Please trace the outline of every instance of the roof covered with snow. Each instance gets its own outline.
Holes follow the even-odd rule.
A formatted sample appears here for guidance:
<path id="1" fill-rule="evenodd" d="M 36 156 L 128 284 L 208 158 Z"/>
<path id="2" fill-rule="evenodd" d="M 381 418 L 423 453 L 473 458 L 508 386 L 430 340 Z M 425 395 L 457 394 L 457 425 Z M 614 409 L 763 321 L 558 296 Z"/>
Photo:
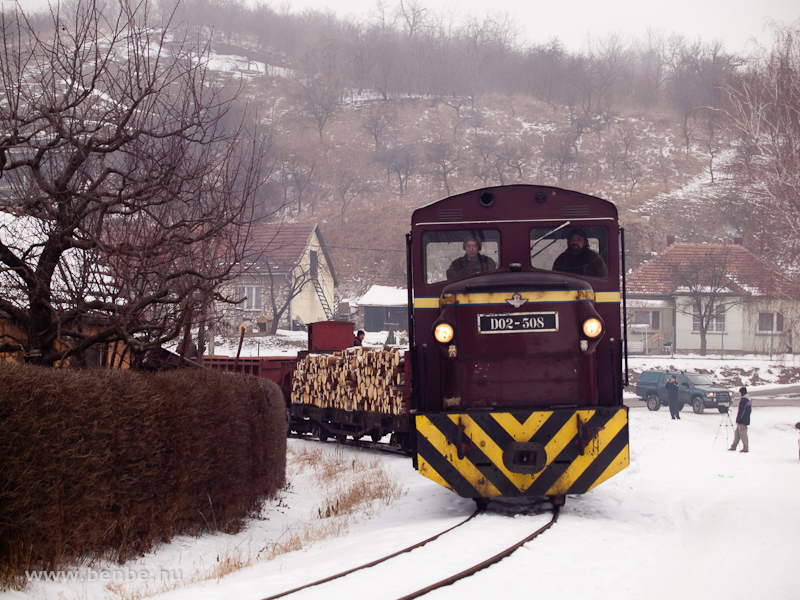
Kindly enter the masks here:
<path id="1" fill-rule="evenodd" d="M 406 289 L 379 285 L 373 285 L 361 299 L 357 302 L 361 306 L 407 306 L 408 302 L 408 293 Z"/>
<path id="2" fill-rule="evenodd" d="M 670 246 L 664 252 L 648 261 L 631 274 L 626 281 L 628 294 L 649 295 L 669 295 L 701 291 L 758 297 L 777 298 L 800 298 L 800 282 L 780 272 L 775 267 L 740 245 L 678 243 Z"/>

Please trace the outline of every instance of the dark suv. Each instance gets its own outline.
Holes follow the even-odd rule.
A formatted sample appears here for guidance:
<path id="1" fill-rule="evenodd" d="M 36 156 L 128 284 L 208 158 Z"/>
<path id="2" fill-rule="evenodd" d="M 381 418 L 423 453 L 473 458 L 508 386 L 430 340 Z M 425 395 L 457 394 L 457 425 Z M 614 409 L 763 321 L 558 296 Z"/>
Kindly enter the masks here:
<path id="1" fill-rule="evenodd" d="M 731 403 L 732 396 L 729 390 L 720 387 L 713 383 L 707 375 L 691 372 L 645 371 L 640 376 L 636 385 L 636 394 L 646 401 L 648 409 L 656 412 L 660 407 L 668 404 L 667 392 L 664 386 L 671 376 L 675 376 L 679 387 L 679 400 L 681 410 L 685 404 L 691 404 L 694 412 L 698 414 L 702 413 L 705 408 L 717 408 L 721 413 L 726 412 Z"/>

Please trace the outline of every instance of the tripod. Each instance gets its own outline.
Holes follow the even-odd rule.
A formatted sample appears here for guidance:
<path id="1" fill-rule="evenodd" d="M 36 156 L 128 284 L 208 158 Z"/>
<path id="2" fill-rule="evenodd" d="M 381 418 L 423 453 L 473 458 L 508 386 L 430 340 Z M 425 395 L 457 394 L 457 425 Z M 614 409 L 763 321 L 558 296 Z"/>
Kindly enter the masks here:
<path id="1" fill-rule="evenodd" d="M 723 406 L 718 408 L 723 414 L 717 433 L 714 439 L 714 443 L 712 445 L 712 450 L 716 442 L 718 436 L 723 425 L 725 425 L 726 437 L 726 446 L 728 446 L 728 426 L 731 430 L 735 429 L 735 426 L 731 419 L 727 406 Z"/>

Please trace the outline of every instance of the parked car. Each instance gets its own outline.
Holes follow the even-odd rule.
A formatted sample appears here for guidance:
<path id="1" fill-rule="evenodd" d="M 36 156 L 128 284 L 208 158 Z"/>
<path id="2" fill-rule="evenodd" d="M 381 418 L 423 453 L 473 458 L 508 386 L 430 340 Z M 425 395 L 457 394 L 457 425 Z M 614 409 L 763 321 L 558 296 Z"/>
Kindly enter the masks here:
<path id="1" fill-rule="evenodd" d="M 721 414 L 726 412 L 731 403 L 732 395 L 730 391 L 715 384 L 707 375 L 691 372 L 682 372 L 653 370 L 643 372 L 636 383 L 635 393 L 646 402 L 649 410 L 656 411 L 662 406 L 667 406 L 668 398 L 665 385 L 671 376 L 675 376 L 679 387 L 679 400 L 681 410 L 686 403 L 691 405 L 695 413 L 700 414 L 707 408 L 717 408 Z"/>

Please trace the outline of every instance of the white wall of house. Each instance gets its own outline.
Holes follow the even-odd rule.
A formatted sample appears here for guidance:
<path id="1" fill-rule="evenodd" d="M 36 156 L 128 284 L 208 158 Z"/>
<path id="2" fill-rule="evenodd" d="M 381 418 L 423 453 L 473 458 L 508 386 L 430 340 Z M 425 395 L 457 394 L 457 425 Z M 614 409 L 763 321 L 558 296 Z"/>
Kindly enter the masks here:
<path id="1" fill-rule="evenodd" d="M 324 292 L 329 308 L 334 310 L 334 280 L 326 262 L 318 239 L 316 235 L 312 238 L 296 271 L 298 277 L 304 273 L 308 273 L 311 268 L 313 253 L 316 253 L 317 269 L 316 274 Z M 305 323 L 311 323 L 328 319 L 315 287 L 312 281 L 308 281 L 303 287 L 301 291 L 293 300 L 291 304 L 291 314 L 293 319 L 299 318 Z"/>
<path id="2" fill-rule="evenodd" d="M 716 321 L 707 334 L 707 351 L 714 353 L 730 352 L 735 353 L 782 354 L 788 352 L 791 345 L 796 351 L 800 345 L 793 342 L 800 327 L 800 301 L 762 298 L 746 298 L 727 308 L 724 318 Z M 672 348 L 663 343 L 673 341 L 677 352 L 698 352 L 701 346 L 701 337 L 693 315 L 684 310 L 677 310 L 666 305 L 669 301 L 649 299 L 628 299 L 628 345 L 630 353 L 660 354 L 672 352 Z M 690 301 L 688 297 L 676 297 L 675 302 L 679 307 Z"/>
<path id="3" fill-rule="evenodd" d="M 713 323 L 706 335 L 706 348 L 708 352 L 720 353 L 724 351 L 728 352 L 745 352 L 743 337 L 743 326 L 742 305 L 728 306 L 723 319 L 719 319 Z M 701 347 L 701 335 L 689 308 L 676 311 L 676 351 L 699 351 Z M 681 306 L 690 306 L 691 297 L 676 297 L 676 305 Z"/>
<path id="4" fill-rule="evenodd" d="M 727 352 L 767 354 L 784 354 L 789 348 L 790 331 L 797 325 L 798 302 L 761 298 L 747 298 L 740 303 L 729 307 L 726 312 L 724 322 L 716 322 L 707 334 L 707 351 L 716 353 Z M 677 330 L 677 351 L 696 351 L 700 349 L 700 333 L 696 329 L 692 315 L 683 313 L 679 311 L 676 316 Z"/>
<path id="5" fill-rule="evenodd" d="M 790 333 L 797 324 L 798 303 L 793 301 L 762 299 L 749 302 L 744 313 L 745 324 L 745 344 L 752 352 L 764 354 L 784 354 L 788 349 L 789 345 Z"/>

